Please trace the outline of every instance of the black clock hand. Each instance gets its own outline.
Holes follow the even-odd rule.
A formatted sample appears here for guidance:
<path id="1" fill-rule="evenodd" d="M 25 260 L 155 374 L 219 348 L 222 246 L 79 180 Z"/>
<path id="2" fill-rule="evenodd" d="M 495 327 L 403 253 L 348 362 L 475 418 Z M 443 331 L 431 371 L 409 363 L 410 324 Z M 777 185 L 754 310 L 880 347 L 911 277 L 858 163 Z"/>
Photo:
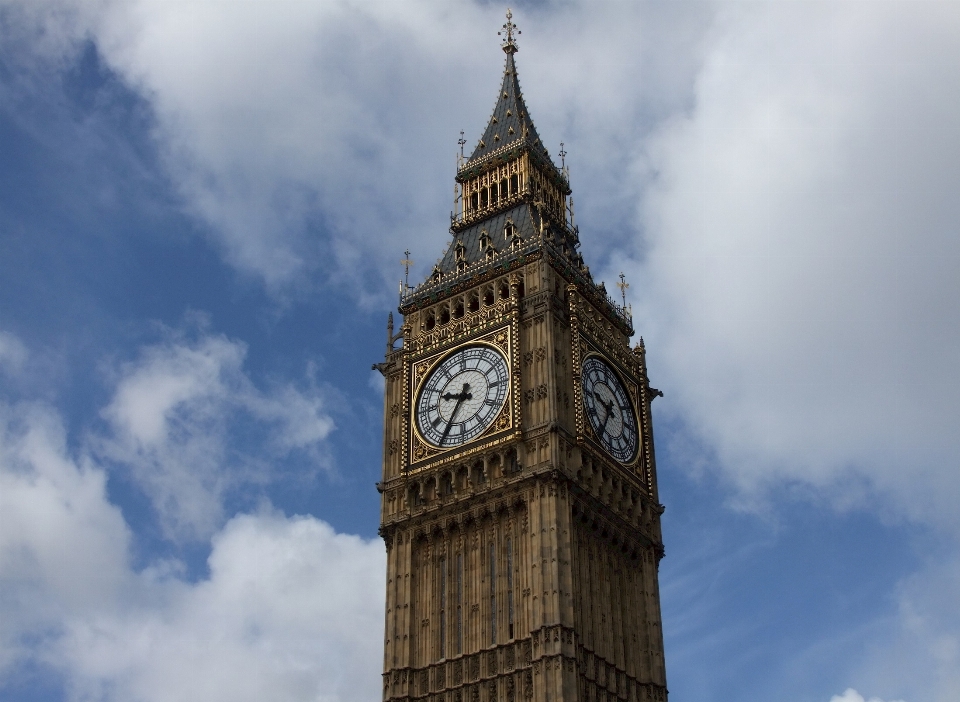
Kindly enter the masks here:
<path id="1" fill-rule="evenodd" d="M 442 446 L 448 435 L 460 406 L 465 399 L 472 399 L 472 394 L 469 393 L 470 386 L 468 383 L 464 383 L 461 393 L 454 395 L 446 394 L 442 399 L 452 399 L 456 398 L 457 401 L 446 427 L 439 441 L 439 445 Z"/>
<path id="2" fill-rule="evenodd" d="M 605 416 L 602 424 L 598 432 L 598 434 L 602 437 L 612 412 L 614 401 L 604 402 L 603 397 L 599 395 L 595 390 L 594 395 L 601 403 L 605 411 Z"/>
<path id="3" fill-rule="evenodd" d="M 441 396 L 441 399 L 445 400 L 456 399 L 472 399 L 472 394 L 468 393 L 466 395 L 460 394 L 452 394 L 448 392 Z M 468 383 L 464 387 L 469 388 Z"/>

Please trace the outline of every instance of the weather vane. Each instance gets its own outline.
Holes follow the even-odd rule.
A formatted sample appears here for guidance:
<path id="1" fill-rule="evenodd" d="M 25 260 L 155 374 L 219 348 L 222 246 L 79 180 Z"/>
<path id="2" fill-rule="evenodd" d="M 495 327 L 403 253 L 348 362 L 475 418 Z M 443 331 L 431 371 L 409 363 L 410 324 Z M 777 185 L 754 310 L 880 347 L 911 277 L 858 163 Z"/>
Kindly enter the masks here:
<path id="1" fill-rule="evenodd" d="M 560 142 L 561 149 L 560 150 L 559 155 L 561 159 L 561 164 L 563 169 L 565 166 L 565 157 L 567 153 L 564 148 L 564 142 Z"/>
<path id="2" fill-rule="evenodd" d="M 507 53 L 516 53 L 518 49 L 514 36 L 514 29 L 517 35 L 522 33 L 512 21 L 512 12 L 509 7 L 506 14 L 507 22 L 502 26 L 502 30 L 497 35 L 505 37 L 502 46 L 503 50 Z"/>
<path id="3" fill-rule="evenodd" d="M 625 297 L 626 291 L 630 286 L 625 280 L 625 275 L 622 271 L 619 275 L 620 281 L 616 286 L 620 288 L 623 302 L 623 307 L 626 308 L 626 301 Z"/>

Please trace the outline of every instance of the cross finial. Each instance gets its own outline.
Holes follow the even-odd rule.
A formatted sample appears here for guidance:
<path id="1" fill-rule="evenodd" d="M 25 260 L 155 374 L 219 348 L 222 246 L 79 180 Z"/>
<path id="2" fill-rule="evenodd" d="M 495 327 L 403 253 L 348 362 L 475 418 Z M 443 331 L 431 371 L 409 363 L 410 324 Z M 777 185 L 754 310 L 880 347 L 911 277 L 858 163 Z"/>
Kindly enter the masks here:
<path id="1" fill-rule="evenodd" d="M 562 168 L 565 167 L 565 157 L 567 153 L 564 148 L 564 142 L 560 142 L 561 149 L 560 150 L 559 155 L 561 159 L 561 164 Z"/>
<path id="2" fill-rule="evenodd" d="M 512 21 L 512 12 L 509 7 L 506 14 L 507 22 L 502 26 L 502 30 L 498 32 L 498 36 L 504 36 L 502 47 L 504 52 L 510 54 L 516 53 L 518 49 L 514 36 L 515 29 L 518 36 L 521 32 Z"/>
<path id="3" fill-rule="evenodd" d="M 460 148 L 460 153 L 461 159 L 464 155 L 464 145 L 466 144 L 466 140 L 464 138 L 464 132 L 462 129 L 460 132 L 460 137 L 457 142 Z"/>
<path id="4" fill-rule="evenodd" d="M 625 280 L 625 275 L 622 271 L 619 275 L 620 281 L 617 285 L 621 290 L 623 305 L 624 309 L 626 307 L 626 303 L 625 296 L 626 291 L 630 286 Z"/>

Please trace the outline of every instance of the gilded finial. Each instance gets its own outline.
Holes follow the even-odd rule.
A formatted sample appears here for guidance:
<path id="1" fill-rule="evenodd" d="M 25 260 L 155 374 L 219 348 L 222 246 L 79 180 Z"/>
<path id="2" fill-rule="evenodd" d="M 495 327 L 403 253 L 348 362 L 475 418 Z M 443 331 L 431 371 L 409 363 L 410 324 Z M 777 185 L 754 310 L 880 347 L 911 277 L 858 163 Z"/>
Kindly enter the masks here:
<path id="1" fill-rule="evenodd" d="M 502 26 L 502 30 L 497 34 L 504 37 L 502 45 L 503 51 L 509 54 L 513 54 L 519 51 L 514 36 L 515 29 L 518 36 L 522 32 L 517 29 L 516 24 L 512 23 L 512 12 L 509 7 L 506 14 L 507 22 Z"/>
<path id="2" fill-rule="evenodd" d="M 622 272 L 619 274 L 620 282 L 616 284 L 620 289 L 622 297 L 623 304 L 623 308 L 626 309 L 626 291 L 630 286 L 630 284 L 626 282 L 626 275 Z"/>
<path id="3" fill-rule="evenodd" d="M 405 258 L 399 262 L 404 266 L 405 272 L 405 278 L 401 286 L 401 298 L 406 291 L 409 290 L 409 269 L 415 262 L 409 258 L 411 253 L 408 248 L 404 253 Z"/>

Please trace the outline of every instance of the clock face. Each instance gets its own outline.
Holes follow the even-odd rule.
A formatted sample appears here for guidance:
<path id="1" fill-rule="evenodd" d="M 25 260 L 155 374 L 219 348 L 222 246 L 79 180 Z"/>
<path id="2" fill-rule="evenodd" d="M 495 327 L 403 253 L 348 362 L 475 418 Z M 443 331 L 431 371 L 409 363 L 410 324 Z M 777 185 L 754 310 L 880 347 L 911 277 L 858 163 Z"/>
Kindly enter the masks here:
<path id="1" fill-rule="evenodd" d="M 506 360 L 499 352 L 488 346 L 478 345 L 460 349 L 443 360 L 428 376 L 419 395 L 416 406 L 416 422 L 421 435 L 434 446 L 447 448 L 461 445 L 477 437 L 491 425 L 503 406 L 507 395 L 509 376 Z"/>
<path id="2" fill-rule="evenodd" d="M 603 446 L 614 458 L 623 463 L 630 463 L 636 455 L 638 444 L 638 434 L 636 417 L 626 389 L 609 365 L 597 357 L 590 357 L 583 363 L 582 382 L 584 401 L 587 417 L 594 432 Z"/>

